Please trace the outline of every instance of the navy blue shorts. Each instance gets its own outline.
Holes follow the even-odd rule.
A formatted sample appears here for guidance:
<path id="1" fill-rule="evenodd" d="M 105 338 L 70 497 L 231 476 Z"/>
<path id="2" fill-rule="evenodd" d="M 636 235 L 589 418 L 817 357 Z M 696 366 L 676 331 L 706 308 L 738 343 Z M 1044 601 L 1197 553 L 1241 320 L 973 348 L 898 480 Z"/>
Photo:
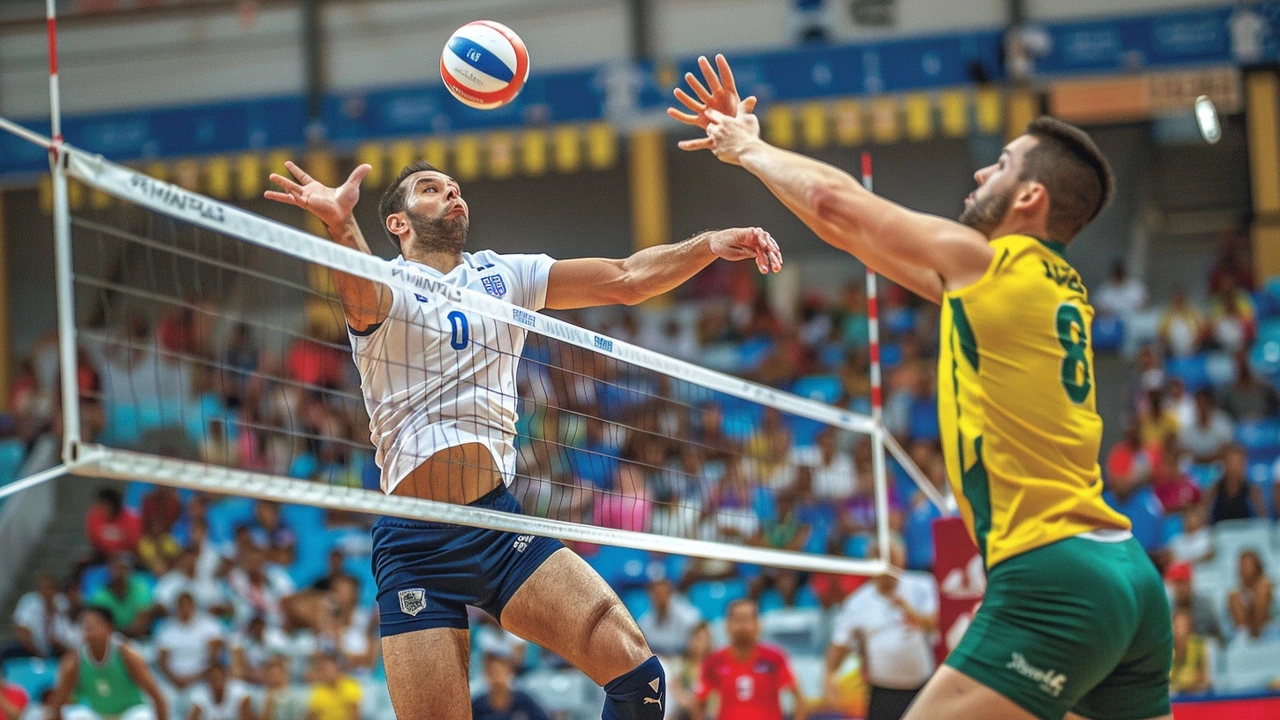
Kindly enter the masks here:
<path id="1" fill-rule="evenodd" d="M 560 541 L 545 537 L 473 528 L 464 526 L 382 517 L 372 527 L 374 576 L 377 583 L 382 637 L 433 628 L 468 629 L 467 605 L 477 607 L 500 619 L 502 610 L 514 594 L 546 559 L 564 546 Z M 519 502 L 503 485 L 470 505 L 519 514 L 523 511 Z"/>

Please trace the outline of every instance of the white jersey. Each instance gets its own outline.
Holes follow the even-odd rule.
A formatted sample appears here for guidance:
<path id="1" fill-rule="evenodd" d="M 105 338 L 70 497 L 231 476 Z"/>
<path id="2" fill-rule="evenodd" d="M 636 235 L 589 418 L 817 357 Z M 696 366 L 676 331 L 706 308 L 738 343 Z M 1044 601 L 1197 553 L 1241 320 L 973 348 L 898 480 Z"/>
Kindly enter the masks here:
<path id="1" fill-rule="evenodd" d="M 514 479 L 517 408 L 516 370 L 528 331 L 521 327 L 467 313 L 441 298 L 422 295 L 400 286 L 392 288 L 392 304 L 386 321 L 359 333 L 348 329 L 368 414 L 383 491 L 389 494 L 417 467 L 443 449 L 474 443 L 487 447 L 508 485 Z M 549 271 L 555 261 L 547 255 L 504 255 L 489 251 L 462 254 L 462 263 L 447 273 L 400 258 L 388 262 L 408 273 L 417 273 L 443 283 L 488 294 L 533 311 L 544 308 Z"/>

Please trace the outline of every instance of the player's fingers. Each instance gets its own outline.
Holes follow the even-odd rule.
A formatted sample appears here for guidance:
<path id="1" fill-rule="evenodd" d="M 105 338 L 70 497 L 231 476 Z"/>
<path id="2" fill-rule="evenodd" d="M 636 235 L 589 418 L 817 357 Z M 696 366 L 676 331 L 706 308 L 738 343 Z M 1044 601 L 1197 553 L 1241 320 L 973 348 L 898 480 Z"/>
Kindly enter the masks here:
<path id="1" fill-rule="evenodd" d="M 683 140 L 678 142 L 678 147 L 683 150 L 690 151 L 695 151 L 714 148 L 714 141 L 710 138 L 702 138 L 698 139 Z"/>
<path id="2" fill-rule="evenodd" d="M 712 100 L 712 95 L 695 76 L 690 71 L 685 74 L 686 82 L 693 91 L 695 96 L 704 103 L 708 103 Z"/>
<path id="3" fill-rule="evenodd" d="M 369 164 L 361 164 L 354 169 L 345 184 L 358 186 L 371 171 L 373 167 Z"/>
<path id="4" fill-rule="evenodd" d="M 286 161 L 285 166 L 298 181 L 304 184 L 314 182 L 313 178 L 299 167 L 291 161 Z"/>
<path id="5" fill-rule="evenodd" d="M 736 81 L 731 68 L 727 60 L 723 54 L 717 54 L 715 59 L 717 67 L 719 71 L 719 77 L 725 90 L 734 95 L 737 95 Z"/>
<path id="6" fill-rule="evenodd" d="M 270 181 L 278 185 L 286 191 L 290 193 L 303 193 L 303 188 L 293 181 L 278 174 L 272 173 L 269 177 Z"/>
<path id="7" fill-rule="evenodd" d="M 708 89 L 713 93 L 719 92 L 722 88 L 720 80 L 717 76 L 716 72 L 710 61 L 704 56 L 700 56 L 697 61 L 706 81 Z"/>
<path id="8" fill-rule="evenodd" d="M 292 194 L 276 191 L 265 191 L 263 196 L 267 199 L 291 205 L 298 205 L 296 198 Z"/>
<path id="9" fill-rule="evenodd" d="M 713 108 L 709 108 L 706 113 L 707 119 L 713 124 L 720 124 L 729 118 L 726 115 Z"/>
<path id="10" fill-rule="evenodd" d="M 696 115 L 682 112 L 674 108 L 667 108 L 667 114 L 672 118 L 682 123 L 697 126 L 701 126 L 700 118 Z"/>
<path id="11" fill-rule="evenodd" d="M 753 112 L 757 104 L 758 100 L 755 96 L 750 96 L 742 101 L 739 106 L 739 114 L 749 114 Z"/>
<path id="12" fill-rule="evenodd" d="M 705 104 L 696 100 L 690 96 L 682 88 L 675 88 L 673 93 L 677 100 L 695 113 L 700 113 L 706 108 Z"/>

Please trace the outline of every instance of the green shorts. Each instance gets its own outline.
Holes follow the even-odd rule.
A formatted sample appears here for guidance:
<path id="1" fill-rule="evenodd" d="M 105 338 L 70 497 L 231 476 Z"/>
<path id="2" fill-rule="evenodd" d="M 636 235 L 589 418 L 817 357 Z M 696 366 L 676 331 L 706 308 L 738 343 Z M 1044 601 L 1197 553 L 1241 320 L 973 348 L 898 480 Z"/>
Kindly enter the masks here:
<path id="1" fill-rule="evenodd" d="M 1110 543 L 1071 537 L 1005 560 L 990 570 L 984 600 L 963 638 L 945 663 L 1003 695 L 1042 720 L 1060 720 L 1068 710 L 1089 718 L 1113 720 L 1139 720 L 1170 714 L 1169 681 L 1173 650 L 1171 612 L 1161 578 L 1136 539 Z"/>

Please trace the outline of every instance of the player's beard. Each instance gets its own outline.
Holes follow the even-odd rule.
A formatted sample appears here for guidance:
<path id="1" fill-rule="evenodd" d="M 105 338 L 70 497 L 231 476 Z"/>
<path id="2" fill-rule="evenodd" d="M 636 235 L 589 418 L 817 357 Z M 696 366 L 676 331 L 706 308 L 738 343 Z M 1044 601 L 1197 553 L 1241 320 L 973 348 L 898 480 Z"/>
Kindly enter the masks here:
<path id="1" fill-rule="evenodd" d="M 975 229 L 990 238 L 1005 218 L 1012 204 L 1014 190 L 1003 193 L 994 192 L 980 199 L 976 193 L 972 204 L 966 207 L 958 219 L 959 222 Z"/>
<path id="2" fill-rule="evenodd" d="M 419 253 L 431 253 L 460 254 L 465 246 L 469 228 L 469 219 L 465 214 L 450 218 L 441 217 L 426 217 L 410 210 L 406 213 L 413 231 L 413 240 L 414 250 Z"/>

